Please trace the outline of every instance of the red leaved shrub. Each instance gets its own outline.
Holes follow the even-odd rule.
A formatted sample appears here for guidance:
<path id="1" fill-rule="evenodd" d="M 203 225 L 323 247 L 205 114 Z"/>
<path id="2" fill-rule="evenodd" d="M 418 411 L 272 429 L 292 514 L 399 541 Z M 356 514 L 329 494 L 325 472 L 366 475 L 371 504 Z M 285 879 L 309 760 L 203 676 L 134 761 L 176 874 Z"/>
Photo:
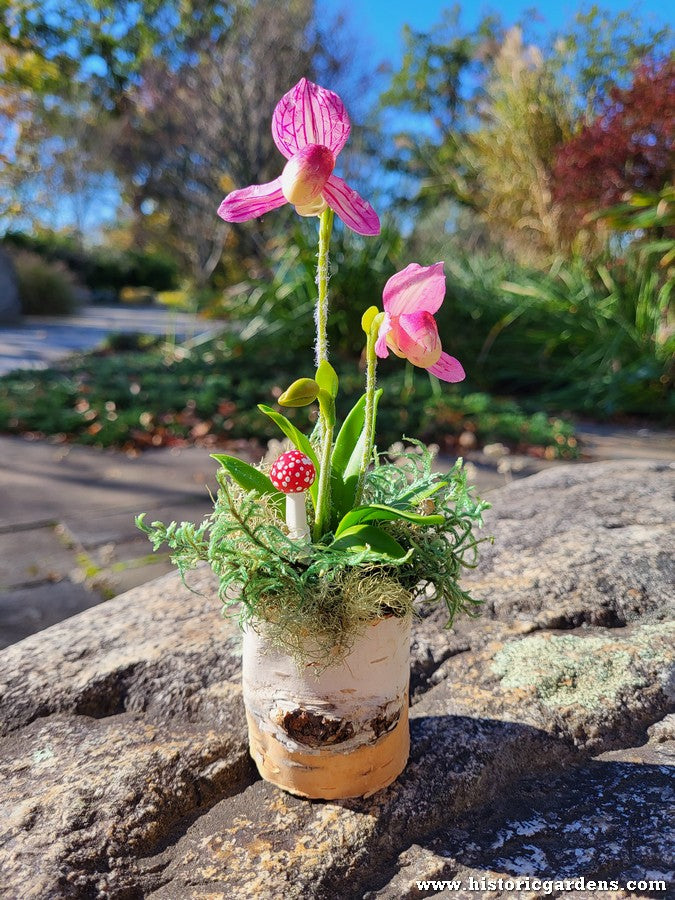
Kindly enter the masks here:
<path id="1" fill-rule="evenodd" d="M 656 192 L 673 180 L 673 146 L 675 134 L 675 60 L 667 60 L 660 63 L 645 62 L 636 70 L 632 84 L 628 89 L 613 88 L 603 113 L 558 149 L 553 170 L 554 198 L 569 211 L 582 215 L 587 212 L 612 206 L 634 191 Z"/>

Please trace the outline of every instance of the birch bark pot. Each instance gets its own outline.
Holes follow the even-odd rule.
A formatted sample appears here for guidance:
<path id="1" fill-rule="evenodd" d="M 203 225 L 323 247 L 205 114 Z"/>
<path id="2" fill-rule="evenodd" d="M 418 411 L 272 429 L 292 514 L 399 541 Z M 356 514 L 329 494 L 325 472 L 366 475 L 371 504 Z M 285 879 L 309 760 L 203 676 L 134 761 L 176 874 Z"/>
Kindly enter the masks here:
<path id="1" fill-rule="evenodd" d="M 264 779 L 294 794 L 313 799 L 343 799 L 368 796 L 392 783 L 405 768 L 409 752 L 408 696 L 411 618 L 400 619 L 393 616 L 375 621 L 358 637 L 348 655 L 335 664 L 318 672 L 316 664 L 298 665 L 291 657 L 268 645 L 264 636 L 264 625 L 258 630 L 245 629 L 243 644 L 243 693 L 248 723 L 250 750 L 259 772 Z"/>

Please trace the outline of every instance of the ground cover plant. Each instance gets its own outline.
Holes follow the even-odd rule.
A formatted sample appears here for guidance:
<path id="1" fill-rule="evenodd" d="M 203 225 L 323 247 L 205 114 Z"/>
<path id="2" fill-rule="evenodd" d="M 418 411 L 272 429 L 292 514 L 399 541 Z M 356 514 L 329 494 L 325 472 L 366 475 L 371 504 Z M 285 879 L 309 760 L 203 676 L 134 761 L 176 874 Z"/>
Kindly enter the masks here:
<path id="1" fill-rule="evenodd" d="M 223 448 L 234 440 L 252 439 L 262 446 L 277 434 L 274 424 L 255 410 L 256 403 L 274 404 L 285 384 L 292 380 L 294 355 L 266 338 L 250 343 L 247 356 L 239 338 L 220 337 L 188 349 L 145 336 L 123 335 L 111 339 L 112 348 L 80 355 L 45 371 L 17 371 L 0 378 L 0 431 L 17 434 L 28 433 L 86 445 L 138 451 L 161 446 L 183 446 L 192 443 Z M 384 450 L 404 434 L 414 434 L 450 453 L 457 448 L 458 437 L 468 431 L 475 435 L 477 445 L 499 441 L 514 449 L 557 458 L 573 458 L 580 452 L 570 422 L 541 412 L 527 412 L 515 401 L 495 398 L 470 386 L 444 390 L 442 395 L 426 374 L 394 367 L 379 379 L 388 399 L 380 405 L 376 444 Z M 344 415 L 360 394 L 361 377 L 344 364 L 337 366 L 343 390 L 338 400 L 338 414 Z M 295 409 L 286 414 L 301 427 L 311 423 L 307 410 Z M 263 374 L 255 358 L 270 360 Z"/>

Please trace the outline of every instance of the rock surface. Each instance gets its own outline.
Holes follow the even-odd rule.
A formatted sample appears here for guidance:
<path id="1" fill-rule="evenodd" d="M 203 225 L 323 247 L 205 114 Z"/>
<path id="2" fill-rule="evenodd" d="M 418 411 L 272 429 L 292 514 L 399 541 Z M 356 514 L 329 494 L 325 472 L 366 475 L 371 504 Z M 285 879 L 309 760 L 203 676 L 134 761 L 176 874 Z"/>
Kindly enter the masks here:
<path id="1" fill-rule="evenodd" d="M 239 682 L 240 642 L 235 622 L 219 619 L 211 574 L 201 569 L 189 581 L 200 594 L 190 592 L 170 574 L 0 652 L 0 898 L 176 898 L 389 898 L 429 896 L 440 892 L 433 882 L 458 878 L 464 886 L 451 896 L 545 896 L 544 889 L 469 890 L 469 878 L 607 879 L 619 882 L 616 890 L 573 889 L 557 895 L 581 897 L 666 896 L 661 890 L 627 891 L 628 880 L 670 880 L 666 805 L 673 742 L 673 624 L 670 611 L 674 471 L 662 463 L 623 463 L 560 468 L 495 491 L 487 528 L 497 539 L 467 583 L 485 602 L 485 616 L 443 632 L 441 610 L 433 610 L 415 624 L 412 655 L 411 759 L 397 783 L 367 800 L 326 803 L 301 801 L 259 780 L 248 756 Z"/>
<path id="2" fill-rule="evenodd" d="M 11 259 L 4 250 L 0 247 L 0 324 L 15 324 L 21 319 L 21 307 L 18 290 L 18 284 L 14 267 Z"/>

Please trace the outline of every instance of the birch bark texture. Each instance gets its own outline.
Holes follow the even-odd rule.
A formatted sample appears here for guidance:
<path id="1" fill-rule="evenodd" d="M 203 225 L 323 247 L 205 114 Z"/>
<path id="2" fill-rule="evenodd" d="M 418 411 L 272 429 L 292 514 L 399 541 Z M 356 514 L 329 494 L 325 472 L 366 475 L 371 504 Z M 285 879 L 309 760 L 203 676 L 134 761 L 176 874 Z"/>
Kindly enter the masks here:
<path id="1" fill-rule="evenodd" d="M 328 668 L 311 663 L 299 667 L 294 659 L 265 642 L 264 625 L 257 631 L 249 627 L 244 631 L 242 679 L 251 753 L 262 778 L 292 793 L 314 799 L 343 799 L 368 796 L 392 783 L 405 768 L 409 753 L 408 695 L 411 620 L 391 617 L 374 621 L 359 635 L 347 656 Z"/>

